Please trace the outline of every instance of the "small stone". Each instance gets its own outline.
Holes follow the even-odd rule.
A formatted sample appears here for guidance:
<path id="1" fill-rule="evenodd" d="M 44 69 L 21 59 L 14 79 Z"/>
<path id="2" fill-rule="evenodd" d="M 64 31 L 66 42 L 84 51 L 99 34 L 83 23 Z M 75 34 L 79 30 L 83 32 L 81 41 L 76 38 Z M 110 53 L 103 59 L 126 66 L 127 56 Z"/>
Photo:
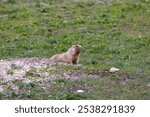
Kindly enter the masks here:
<path id="1" fill-rule="evenodd" d="M 148 82 L 147 87 L 150 87 L 150 83 L 149 84 Z"/>
<path id="2" fill-rule="evenodd" d="M 112 68 L 108 71 L 113 73 L 119 71 L 119 69 L 117 68 L 112 67 Z"/>
<path id="3" fill-rule="evenodd" d="M 84 90 L 78 90 L 75 92 L 80 93 L 84 93 Z"/>

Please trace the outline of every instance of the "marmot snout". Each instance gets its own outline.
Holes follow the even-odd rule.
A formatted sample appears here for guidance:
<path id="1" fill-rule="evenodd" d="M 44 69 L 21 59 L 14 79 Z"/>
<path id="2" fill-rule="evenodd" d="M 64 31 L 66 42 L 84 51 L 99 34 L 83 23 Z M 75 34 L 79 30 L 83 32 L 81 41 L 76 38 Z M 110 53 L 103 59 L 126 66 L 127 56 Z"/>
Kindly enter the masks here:
<path id="1" fill-rule="evenodd" d="M 60 62 L 72 64 L 77 64 L 79 60 L 79 56 L 81 51 L 82 46 L 80 45 L 74 45 L 70 48 L 69 48 L 67 52 L 59 54 L 54 55 L 49 59 L 55 62 Z"/>

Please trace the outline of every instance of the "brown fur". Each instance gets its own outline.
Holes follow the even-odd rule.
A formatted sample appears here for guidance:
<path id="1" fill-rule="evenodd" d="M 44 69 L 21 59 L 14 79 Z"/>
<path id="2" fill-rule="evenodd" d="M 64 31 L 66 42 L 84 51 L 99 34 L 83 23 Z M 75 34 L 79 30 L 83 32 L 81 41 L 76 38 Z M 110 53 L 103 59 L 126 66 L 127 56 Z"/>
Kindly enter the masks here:
<path id="1" fill-rule="evenodd" d="M 72 64 L 77 64 L 78 62 L 81 49 L 81 46 L 79 45 L 74 45 L 70 48 L 69 48 L 67 52 L 59 54 L 54 55 L 49 59 L 55 62 L 60 62 Z"/>

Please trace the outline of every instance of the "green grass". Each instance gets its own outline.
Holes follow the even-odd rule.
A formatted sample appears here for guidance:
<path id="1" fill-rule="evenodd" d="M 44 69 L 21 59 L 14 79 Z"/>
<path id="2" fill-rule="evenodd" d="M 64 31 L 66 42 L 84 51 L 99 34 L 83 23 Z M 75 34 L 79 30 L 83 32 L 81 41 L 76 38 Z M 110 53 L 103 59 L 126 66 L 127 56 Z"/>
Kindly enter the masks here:
<path id="1" fill-rule="evenodd" d="M 50 58 L 53 54 L 66 51 L 71 45 L 78 43 L 84 47 L 81 54 L 80 62 L 83 66 L 82 69 L 88 72 L 92 69 L 99 70 L 107 70 L 112 67 L 116 67 L 120 69 L 122 73 L 127 73 L 129 81 L 126 85 L 122 85 L 121 83 L 123 75 L 116 74 L 115 76 L 110 74 L 106 76 L 101 76 L 97 79 L 88 78 L 84 78 L 80 80 L 62 80 L 54 81 L 47 89 L 43 89 L 38 86 L 40 84 L 33 84 L 36 86 L 23 86 L 26 84 L 19 83 L 23 85 L 20 89 L 21 91 L 18 95 L 14 94 L 10 88 L 6 89 L 4 93 L 0 93 L 0 98 L 3 99 L 150 99 L 150 89 L 147 85 L 150 81 L 150 8 L 150 2 L 145 0 L 138 0 L 134 1 L 126 0 L 114 0 L 111 2 L 108 0 L 100 0 L 105 3 L 97 4 L 95 0 L 88 0 L 87 4 L 81 1 L 75 3 L 70 0 L 65 1 L 61 0 L 50 0 L 52 1 L 45 0 L 45 3 L 50 6 L 41 6 L 38 0 L 27 1 L 25 0 L 8 0 L 7 2 L 1 1 L 0 4 L 0 59 L 27 57 L 41 57 Z M 85 94 L 75 94 L 73 88 L 78 87 L 85 90 Z M 65 70 L 71 69 L 72 70 L 77 70 L 73 67 L 64 67 Z M 26 75 L 31 77 L 35 74 L 29 71 Z M 30 89 L 29 95 L 26 91 Z"/>

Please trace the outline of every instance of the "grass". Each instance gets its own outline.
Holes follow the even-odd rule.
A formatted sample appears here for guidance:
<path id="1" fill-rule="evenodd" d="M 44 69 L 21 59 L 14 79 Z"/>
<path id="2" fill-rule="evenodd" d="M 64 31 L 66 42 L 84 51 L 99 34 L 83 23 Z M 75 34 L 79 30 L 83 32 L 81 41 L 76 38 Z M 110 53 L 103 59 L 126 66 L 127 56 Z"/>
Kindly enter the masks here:
<path id="1" fill-rule="evenodd" d="M 16 1 L 18 0 L 9 0 L 5 1 L 1 0 L 0 5 L 0 59 L 27 57 L 41 57 L 50 58 L 53 54 L 66 51 L 71 45 L 78 43 L 84 47 L 81 54 L 80 63 L 83 64 L 82 69 L 88 73 L 91 69 L 98 70 L 107 70 L 113 67 L 121 69 L 120 73 L 124 73 L 128 74 L 129 83 L 122 85 L 122 81 L 123 75 L 116 74 L 114 75 L 110 74 L 106 76 L 100 76 L 98 79 L 86 78 L 75 80 L 55 80 L 46 90 L 38 86 L 41 84 L 34 84 L 32 87 L 17 81 L 16 85 L 24 85 L 18 88 L 22 91 L 17 95 L 8 87 L 4 92 L 0 93 L 0 98 L 3 99 L 150 99 L 150 89 L 147 85 L 150 81 L 150 38 L 150 2 L 145 0 L 138 0 L 134 1 L 126 0 L 118 1 L 120 0 L 113 0 L 112 2 L 108 0 L 98 0 L 102 3 L 96 3 L 96 0 L 87 0 L 86 3 L 81 0 L 78 2 L 73 2 L 73 0 L 68 0 L 65 2 L 62 0 L 57 1 L 53 0 L 49 1 L 45 0 L 46 7 L 40 4 L 39 0 L 26 1 L 24 0 Z M 85 93 L 79 94 L 73 93 L 76 88 L 85 90 Z M 26 75 L 31 77 L 35 74 L 30 70 Z M 65 67 L 64 70 L 77 70 L 73 67 Z M 7 72 L 11 74 L 12 70 Z M 26 92 L 30 89 L 30 93 Z"/>

